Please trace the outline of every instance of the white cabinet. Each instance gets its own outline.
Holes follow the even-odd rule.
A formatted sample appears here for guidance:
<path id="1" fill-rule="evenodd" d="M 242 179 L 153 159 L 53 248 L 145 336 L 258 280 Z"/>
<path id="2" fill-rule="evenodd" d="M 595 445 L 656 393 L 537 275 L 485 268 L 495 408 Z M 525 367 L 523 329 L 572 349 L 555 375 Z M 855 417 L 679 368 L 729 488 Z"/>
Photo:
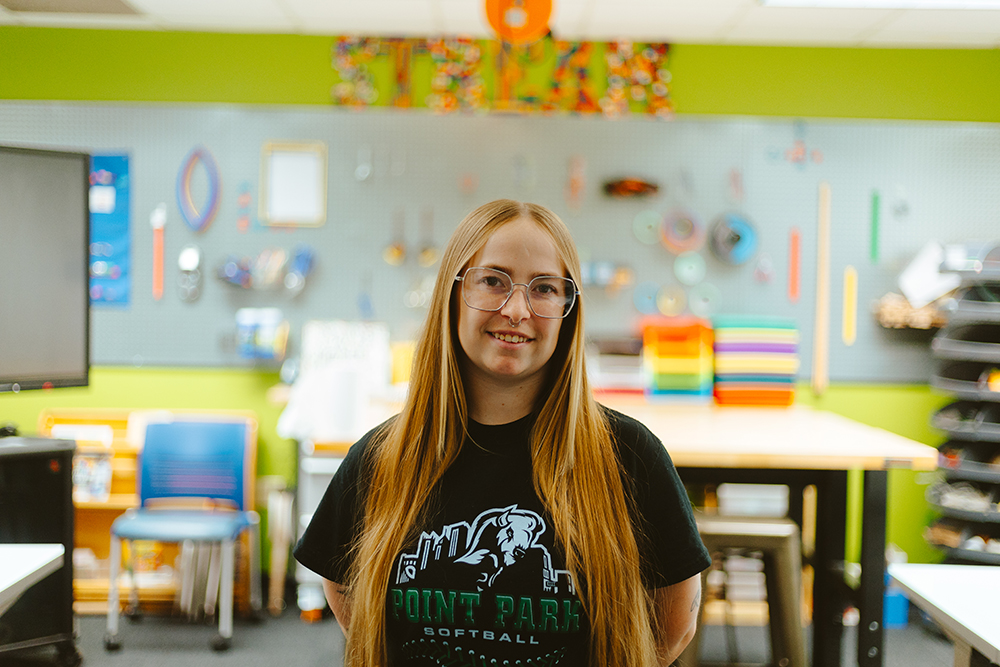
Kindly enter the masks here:
<path id="1" fill-rule="evenodd" d="M 299 448 L 296 525 L 296 539 L 301 536 L 325 492 L 330 481 L 342 462 L 350 443 L 326 443 L 318 444 L 305 440 L 299 443 Z M 327 605 L 322 587 L 322 581 L 320 577 L 297 562 L 295 568 L 295 577 L 297 590 L 297 603 L 303 619 L 309 621 L 319 620 L 324 609 Z"/>

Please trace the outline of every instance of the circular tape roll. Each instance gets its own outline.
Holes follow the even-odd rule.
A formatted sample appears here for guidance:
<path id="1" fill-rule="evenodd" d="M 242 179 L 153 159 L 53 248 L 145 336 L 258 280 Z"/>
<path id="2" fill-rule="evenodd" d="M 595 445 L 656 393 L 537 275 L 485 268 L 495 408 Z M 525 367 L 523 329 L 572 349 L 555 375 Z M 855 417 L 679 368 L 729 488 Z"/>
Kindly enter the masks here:
<path id="1" fill-rule="evenodd" d="M 675 254 L 679 254 L 700 249 L 705 242 L 705 231 L 697 217 L 689 211 L 679 209 L 672 212 L 665 217 L 660 229 L 660 241 L 665 248 Z"/>
<path id="2" fill-rule="evenodd" d="M 713 253 L 720 260 L 732 265 L 741 265 L 753 257 L 757 250 L 758 244 L 758 235 L 754 227 L 746 217 L 732 212 L 719 217 L 714 224 L 710 236 L 710 246 Z"/>
<path id="3" fill-rule="evenodd" d="M 660 240 L 660 226 L 663 220 L 661 214 L 656 211 L 651 209 L 640 211 L 633 219 L 633 232 L 636 238 L 642 243 L 646 245 L 656 245 Z"/>
<path id="4" fill-rule="evenodd" d="M 665 285 L 657 292 L 656 301 L 656 306 L 660 313 L 666 316 L 675 316 L 680 315 L 684 311 L 687 301 L 686 295 L 682 287 L 674 285 Z"/>
<path id="5" fill-rule="evenodd" d="M 721 300 L 722 293 L 713 283 L 704 282 L 690 289 L 689 300 L 689 308 L 692 313 L 700 317 L 709 317 L 715 312 Z"/>
<path id="6" fill-rule="evenodd" d="M 682 284 L 690 286 L 700 283 L 704 278 L 706 274 L 706 264 L 704 258 L 696 252 L 691 251 L 679 254 L 674 261 L 674 272 L 676 277 Z"/>
<path id="7" fill-rule="evenodd" d="M 657 302 L 657 295 L 660 287 L 654 282 L 649 281 L 637 284 L 633 292 L 633 304 L 640 313 L 651 315 L 658 313 Z"/>

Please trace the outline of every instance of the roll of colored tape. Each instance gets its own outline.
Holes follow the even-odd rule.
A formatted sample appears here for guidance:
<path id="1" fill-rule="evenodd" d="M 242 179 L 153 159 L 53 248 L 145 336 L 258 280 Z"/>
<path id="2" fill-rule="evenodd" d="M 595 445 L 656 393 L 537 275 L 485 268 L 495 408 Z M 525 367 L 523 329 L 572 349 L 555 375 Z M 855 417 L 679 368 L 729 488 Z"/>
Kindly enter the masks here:
<path id="1" fill-rule="evenodd" d="M 672 212 L 665 217 L 660 229 L 660 240 L 664 247 L 674 254 L 679 254 L 700 249 L 704 243 L 705 239 L 704 229 L 697 217 L 690 211 L 679 209 Z"/>
<path id="2" fill-rule="evenodd" d="M 688 302 L 683 288 L 675 285 L 668 285 L 661 288 L 657 293 L 656 302 L 657 308 L 660 313 L 666 316 L 676 316 L 682 314 Z"/>
<path id="3" fill-rule="evenodd" d="M 659 285 L 653 282 L 644 282 L 639 284 L 634 288 L 633 295 L 633 302 L 636 308 L 640 313 L 647 314 L 655 314 L 658 312 L 657 303 L 657 296 L 659 289 Z"/>
<path id="4" fill-rule="evenodd" d="M 633 220 L 633 232 L 636 238 L 642 243 L 646 245 L 656 245 L 660 240 L 660 226 L 663 220 L 663 216 L 658 212 L 651 209 L 647 209 L 637 214 Z"/>
<path id="5" fill-rule="evenodd" d="M 739 214 L 727 213 L 717 219 L 712 228 L 709 241 L 712 252 L 722 261 L 734 265 L 739 265 L 745 263 L 755 255 L 758 247 L 758 236 L 754 227 L 747 218 Z"/>
<path id="6" fill-rule="evenodd" d="M 674 272 L 677 278 L 682 284 L 690 286 L 698 284 L 704 279 L 706 272 L 706 266 L 705 261 L 701 255 L 696 252 L 690 251 L 678 255 L 674 261 Z"/>
<path id="7" fill-rule="evenodd" d="M 708 317 L 715 313 L 718 308 L 722 295 L 720 290 L 713 283 L 704 282 L 690 289 L 689 300 L 689 308 L 692 313 L 700 317 Z"/>

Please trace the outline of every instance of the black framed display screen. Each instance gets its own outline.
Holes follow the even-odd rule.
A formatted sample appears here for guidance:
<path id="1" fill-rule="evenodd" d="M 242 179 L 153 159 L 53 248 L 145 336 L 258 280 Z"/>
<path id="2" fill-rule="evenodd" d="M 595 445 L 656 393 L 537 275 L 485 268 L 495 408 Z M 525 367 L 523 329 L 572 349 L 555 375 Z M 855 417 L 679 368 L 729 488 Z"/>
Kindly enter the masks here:
<path id="1" fill-rule="evenodd" d="M 0 392 L 53 387 L 86 386 L 89 378 L 89 181 L 90 159 L 87 154 L 38 150 L 0 146 Z"/>

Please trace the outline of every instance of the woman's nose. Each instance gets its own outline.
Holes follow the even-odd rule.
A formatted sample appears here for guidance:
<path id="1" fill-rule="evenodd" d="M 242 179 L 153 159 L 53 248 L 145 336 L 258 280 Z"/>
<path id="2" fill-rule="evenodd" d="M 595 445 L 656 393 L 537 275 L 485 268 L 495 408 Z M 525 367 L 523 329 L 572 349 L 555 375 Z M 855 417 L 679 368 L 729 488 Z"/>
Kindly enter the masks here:
<path id="1" fill-rule="evenodd" d="M 512 321 L 519 321 L 531 316 L 531 311 L 527 301 L 527 286 L 519 284 L 515 284 L 512 289 L 512 293 L 500 311 L 503 316 L 507 317 Z M 516 288 L 522 287 L 523 291 Z"/>

